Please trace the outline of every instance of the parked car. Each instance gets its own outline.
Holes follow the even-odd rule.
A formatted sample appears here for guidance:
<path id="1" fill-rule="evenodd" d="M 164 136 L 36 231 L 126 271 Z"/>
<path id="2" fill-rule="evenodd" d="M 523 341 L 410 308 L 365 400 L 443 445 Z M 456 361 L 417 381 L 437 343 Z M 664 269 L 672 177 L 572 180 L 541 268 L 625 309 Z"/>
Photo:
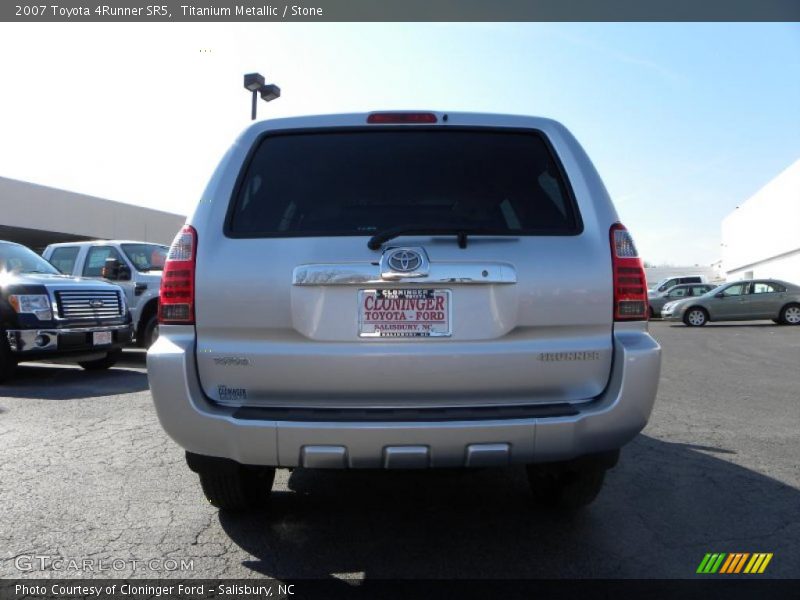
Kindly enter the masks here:
<path id="1" fill-rule="evenodd" d="M 536 500 L 574 508 L 592 501 L 623 447 L 646 425 L 657 392 L 661 348 L 649 334 L 645 272 L 631 237 L 619 219 L 596 170 L 574 137 L 558 122 L 541 118 L 458 113 L 371 113 L 282 119 L 257 123 L 246 130 L 219 165 L 196 209 L 169 249 L 160 297 L 160 337 L 146 355 L 152 396 L 162 427 L 187 453 L 188 466 L 198 474 L 205 496 L 214 506 L 239 510 L 265 501 L 277 468 L 377 468 L 484 467 L 525 463 Z"/>
<path id="2" fill-rule="evenodd" d="M 729 321 L 771 319 L 777 323 L 789 325 L 800 325 L 800 286 L 775 279 L 741 281 L 722 285 L 699 297 L 669 302 L 662 307 L 662 317 L 666 319 L 682 321 L 688 326 L 702 326 L 711 321 Z"/>
<path id="3" fill-rule="evenodd" d="M 113 281 L 123 289 L 132 315 L 136 342 L 140 347 L 149 348 L 158 336 L 158 300 L 162 271 L 168 248 L 164 245 L 138 241 L 99 240 L 95 241 L 63 243 L 48 245 L 43 254 L 44 258 L 51 262 L 60 272 L 76 276 Z"/>
<path id="4" fill-rule="evenodd" d="M 690 297 L 695 297 L 700 296 L 714 289 L 716 286 L 709 284 L 681 284 L 672 287 L 658 295 L 653 295 L 649 296 L 649 306 L 651 318 L 661 316 L 661 308 L 668 302 Z"/>
<path id="5" fill-rule="evenodd" d="M 707 281 L 705 276 L 701 275 L 685 275 L 683 276 L 675 276 L 664 278 L 649 288 L 648 293 L 651 296 L 657 296 L 667 291 L 671 288 L 677 285 L 695 283 L 706 283 Z"/>
<path id="6" fill-rule="evenodd" d="M 131 319 L 121 287 L 105 282 L 88 280 L 62 275 L 53 266 L 27 247 L 15 243 L 0 241 L 0 383 L 12 376 L 18 362 L 35 360 L 72 359 L 85 369 L 106 369 L 117 363 L 122 347 L 131 340 L 132 332 Z"/>

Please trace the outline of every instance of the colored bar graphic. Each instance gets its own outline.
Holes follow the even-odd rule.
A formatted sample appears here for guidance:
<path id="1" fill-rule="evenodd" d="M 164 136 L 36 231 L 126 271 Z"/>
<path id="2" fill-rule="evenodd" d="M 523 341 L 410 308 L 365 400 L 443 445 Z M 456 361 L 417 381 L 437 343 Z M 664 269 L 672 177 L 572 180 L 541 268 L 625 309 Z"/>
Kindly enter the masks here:
<path id="1" fill-rule="evenodd" d="M 767 553 L 764 560 L 761 565 L 758 571 L 759 574 L 764 572 L 764 571 L 771 560 L 773 556 L 773 553 Z"/>
<path id="2" fill-rule="evenodd" d="M 750 555 L 749 553 L 744 553 L 741 555 L 741 559 L 737 563 L 735 571 L 731 571 L 739 574 L 742 569 L 743 568 L 746 561 Z"/>
<path id="3" fill-rule="evenodd" d="M 732 553 L 728 555 L 728 559 L 722 567 L 719 572 L 723 574 L 728 573 L 733 573 L 739 564 L 741 559 L 742 555 L 741 553 Z"/>
<path id="4" fill-rule="evenodd" d="M 773 553 L 706 553 L 698 567 L 695 573 L 706 574 L 738 574 L 742 573 L 749 574 L 759 574 L 764 572 L 767 566 L 773 557 Z"/>
<path id="5" fill-rule="evenodd" d="M 756 563 L 760 561 L 761 554 L 757 553 L 754 553 L 750 560 L 745 568 L 744 573 L 751 573 L 753 568 Z"/>
<path id="6" fill-rule="evenodd" d="M 731 567 L 731 563 L 733 563 L 736 556 L 735 554 L 729 554 L 727 558 L 722 566 L 720 570 L 720 573 L 727 573 L 729 568 Z"/>
<path id="7" fill-rule="evenodd" d="M 716 573 L 721 565 L 723 561 L 726 556 L 726 553 L 720 553 L 718 558 L 712 567 L 710 572 L 712 573 Z"/>
<path id="8" fill-rule="evenodd" d="M 706 573 L 705 569 L 707 564 L 710 560 L 711 555 L 710 553 L 706 553 L 703 559 L 698 567 L 696 571 L 696 573 Z"/>
<path id="9" fill-rule="evenodd" d="M 696 572 L 698 573 L 711 574 L 717 573 L 723 561 L 727 555 L 724 553 L 707 553 L 701 562 Z"/>

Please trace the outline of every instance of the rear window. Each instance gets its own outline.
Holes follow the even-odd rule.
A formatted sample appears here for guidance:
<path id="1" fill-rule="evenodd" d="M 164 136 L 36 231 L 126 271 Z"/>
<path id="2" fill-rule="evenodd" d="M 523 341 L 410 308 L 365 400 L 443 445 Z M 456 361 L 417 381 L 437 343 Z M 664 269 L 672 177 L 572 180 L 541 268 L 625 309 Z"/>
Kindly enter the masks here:
<path id="1" fill-rule="evenodd" d="M 268 135 L 261 140 L 245 170 L 229 214 L 227 234 L 237 237 L 368 235 L 399 226 L 442 228 L 457 227 L 500 235 L 568 235 L 580 233 L 580 222 L 562 171 L 540 133 L 465 130 L 386 130 L 357 131 Z"/>

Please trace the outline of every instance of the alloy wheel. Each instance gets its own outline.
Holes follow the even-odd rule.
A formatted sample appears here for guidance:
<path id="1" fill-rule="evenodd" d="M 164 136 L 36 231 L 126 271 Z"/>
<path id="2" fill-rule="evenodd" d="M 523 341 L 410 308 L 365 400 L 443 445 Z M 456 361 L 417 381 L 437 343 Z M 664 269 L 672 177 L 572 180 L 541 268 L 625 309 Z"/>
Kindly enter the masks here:
<path id="1" fill-rule="evenodd" d="M 687 319 L 690 325 L 695 326 L 701 326 L 705 323 L 706 319 L 705 314 L 700 310 L 691 310 L 687 316 Z"/>

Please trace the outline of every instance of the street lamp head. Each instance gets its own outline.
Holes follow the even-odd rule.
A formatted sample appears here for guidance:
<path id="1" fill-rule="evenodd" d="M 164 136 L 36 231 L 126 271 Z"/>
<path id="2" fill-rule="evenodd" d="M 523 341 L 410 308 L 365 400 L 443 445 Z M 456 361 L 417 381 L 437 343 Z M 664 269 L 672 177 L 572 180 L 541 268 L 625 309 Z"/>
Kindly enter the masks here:
<path id="1" fill-rule="evenodd" d="M 258 73 L 244 74 L 244 87 L 251 92 L 255 92 L 260 90 L 264 86 L 265 80 L 264 76 Z"/>
<path id="2" fill-rule="evenodd" d="M 271 101 L 279 97 L 281 92 L 279 87 L 273 83 L 268 85 L 262 85 L 259 91 L 262 99 L 267 102 Z"/>

